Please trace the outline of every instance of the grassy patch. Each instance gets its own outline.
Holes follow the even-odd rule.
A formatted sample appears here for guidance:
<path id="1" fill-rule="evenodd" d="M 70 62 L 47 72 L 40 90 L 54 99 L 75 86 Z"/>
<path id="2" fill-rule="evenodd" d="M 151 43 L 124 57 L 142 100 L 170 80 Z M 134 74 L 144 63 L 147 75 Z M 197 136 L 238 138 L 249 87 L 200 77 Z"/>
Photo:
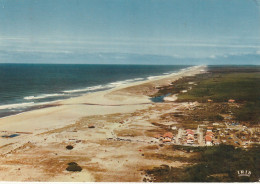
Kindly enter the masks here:
<path id="1" fill-rule="evenodd" d="M 260 73 L 240 73 L 218 74 L 214 73 L 210 78 L 203 80 L 196 86 L 191 90 L 186 93 L 178 95 L 180 101 L 192 101 L 207 102 L 208 99 L 211 99 L 216 102 L 226 102 L 230 99 L 234 99 L 238 102 L 252 102 L 259 101 L 260 87 Z"/>

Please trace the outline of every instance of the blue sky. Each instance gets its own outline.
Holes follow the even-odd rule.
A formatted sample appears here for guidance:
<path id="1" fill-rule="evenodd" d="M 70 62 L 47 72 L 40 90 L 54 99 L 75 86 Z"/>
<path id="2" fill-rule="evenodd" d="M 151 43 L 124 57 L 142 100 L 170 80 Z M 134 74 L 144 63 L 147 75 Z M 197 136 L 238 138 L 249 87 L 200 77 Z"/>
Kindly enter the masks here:
<path id="1" fill-rule="evenodd" d="M 260 5 L 256 4 L 258 0 L 0 0 L 0 63 L 74 63 L 119 64 L 260 64 Z"/>

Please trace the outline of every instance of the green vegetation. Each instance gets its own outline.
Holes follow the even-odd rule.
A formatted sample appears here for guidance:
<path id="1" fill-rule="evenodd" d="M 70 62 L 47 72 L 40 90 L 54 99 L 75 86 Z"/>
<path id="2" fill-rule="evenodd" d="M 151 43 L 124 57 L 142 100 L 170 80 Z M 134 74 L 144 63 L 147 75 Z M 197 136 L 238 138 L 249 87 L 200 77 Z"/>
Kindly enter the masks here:
<path id="1" fill-rule="evenodd" d="M 182 122 L 182 127 L 195 129 L 197 125 L 202 123 L 223 121 L 222 114 L 229 114 L 233 116 L 232 120 L 247 122 L 252 125 L 259 125 L 260 119 L 260 67 L 251 67 L 209 67 L 209 72 L 191 77 L 186 77 L 176 81 L 172 85 L 160 88 L 158 93 L 153 96 L 161 96 L 169 93 L 174 94 L 179 93 L 177 102 L 192 102 L 199 101 L 199 105 L 186 109 L 181 112 L 163 114 L 160 118 L 164 120 L 169 120 L 173 119 Z M 162 165 L 146 171 L 152 181 L 161 182 L 250 182 L 254 182 L 259 180 L 260 176 L 260 156 L 259 158 L 260 149 L 260 145 L 255 145 L 247 150 L 235 147 L 231 145 L 223 145 L 208 147 L 195 147 L 174 145 L 171 149 L 185 151 L 190 157 L 185 161 L 191 164 L 183 168 L 176 168 L 166 165 Z M 178 158 L 157 154 L 157 157 L 174 161 L 182 161 L 186 158 L 182 157 Z M 237 170 L 251 171 L 250 177 L 246 176 L 239 176 Z M 236 103 L 228 103 L 228 99 L 234 99 Z M 188 90 L 188 93 L 181 93 L 182 90 Z M 210 103 L 208 99 L 212 100 Z"/>
<path id="2" fill-rule="evenodd" d="M 239 148 L 236 148 L 230 145 L 220 145 L 218 146 L 208 147 L 204 147 L 199 149 L 200 154 L 198 159 L 199 163 L 189 166 L 185 168 L 175 168 L 164 165 L 155 168 L 151 170 L 146 171 L 147 174 L 153 176 L 153 181 L 160 182 L 246 182 L 248 181 L 253 182 L 258 181 L 260 174 L 260 156 L 259 158 L 260 147 L 259 145 L 255 145 L 248 150 L 244 150 Z M 251 172 L 250 177 L 244 176 L 238 176 L 237 170 L 246 170 Z"/>
<path id="3" fill-rule="evenodd" d="M 223 114 L 228 114 L 229 111 L 234 109 L 234 107 L 230 107 L 227 103 L 203 103 L 189 109 L 183 110 L 180 112 L 166 113 L 160 116 L 160 120 L 167 121 L 174 121 L 181 122 L 182 127 L 185 129 L 197 129 L 198 125 L 199 125 L 206 122 L 210 123 L 215 122 L 223 121 L 224 117 L 220 115 Z M 160 126 L 164 126 L 169 129 L 169 126 L 162 125 Z M 154 122 L 153 125 L 157 125 Z"/>
<path id="4" fill-rule="evenodd" d="M 189 89 L 187 88 L 191 86 L 188 82 L 193 81 L 198 78 L 199 78 L 199 75 L 195 77 L 194 76 L 190 77 L 181 78 L 171 84 L 172 85 L 160 87 L 158 88 L 159 90 L 157 93 L 152 96 L 152 97 L 156 97 L 163 96 L 169 94 L 175 94 L 179 93 L 183 90 Z"/>
<path id="5" fill-rule="evenodd" d="M 70 162 L 69 164 L 68 162 L 68 167 L 65 169 L 68 171 L 77 172 L 81 172 L 82 168 L 75 162 Z"/>
<path id="6" fill-rule="evenodd" d="M 68 145 L 67 147 L 66 145 L 66 149 L 71 150 L 74 148 L 72 145 Z"/>
<path id="7" fill-rule="evenodd" d="M 234 115 L 238 121 L 248 121 L 252 124 L 257 124 L 260 119 L 260 100 L 259 96 L 260 92 L 260 73 L 238 73 L 218 74 L 214 73 L 211 77 L 201 81 L 200 83 L 191 90 L 184 94 L 179 94 L 179 101 L 192 101 L 207 102 L 208 99 L 221 103 L 226 102 L 230 99 L 234 99 L 237 102 L 241 104 L 240 108 L 234 110 Z"/>
<path id="8" fill-rule="evenodd" d="M 234 110 L 234 114 L 237 120 L 243 121 L 247 121 L 252 123 L 250 124 L 259 124 L 260 120 L 260 100 L 253 102 L 248 102 L 243 105 L 242 108 L 236 109 Z"/>
<path id="9" fill-rule="evenodd" d="M 172 146 L 174 150 L 179 150 L 189 152 L 200 152 L 204 151 L 209 147 L 205 147 L 199 146 L 200 147 L 188 146 L 178 145 L 174 145 Z"/>
<path id="10" fill-rule="evenodd" d="M 187 174 L 186 180 L 189 181 L 225 181 L 229 182 L 236 181 L 256 181 L 258 180 L 260 165 L 260 159 L 259 155 L 260 147 L 258 146 L 254 147 L 247 151 L 240 149 L 236 149 L 232 146 L 228 145 L 222 145 L 215 147 L 211 147 L 204 151 L 201 155 L 201 163 L 187 168 L 186 170 Z M 247 170 L 252 172 L 252 176 L 243 178 L 245 177 L 240 178 L 237 173 L 238 170 Z M 215 174 L 225 174 L 219 176 Z"/>
<path id="11" fill-rule="evenodd" d="M 158 159 L 170 161 L 176 161 L 183 162 L 196 163 L 198 160 L 199 159 L 195 157 L 191 157 L 177 156 L 173 156 L 165 154 L 153 153 L 148 153 L 144 155 L 146 157 L 144 158 L 153 159 Z"/>
<path id="12" fill-rule="evenodd" d="M 222 121 L 223 119 L 223 117 L 219 115 L 224 111 L 228 111 L 229 109 L 228 105 L 216 103 L 211 103 L 209 104 L 202 104 L 198 106 L 192 110 L 185 112 L 186 116 L 184 116 L 181 118 L 185 121 L 192 121 L 190 122 L 199 121 Z"/>
<path id="13" fill-rule="evenodd" d="M 215 102 L 226 102 L 230 99 L 234 99 L 238 102 L 251 102 L 260 101 L 259 97 L 260 91 L 260 73 L 232 73 L 228 74 L 213 74 L 210 78 L 203 80 L 196 86 L 191 90 L 186 93 L 178 95 L 180 101 L 186 100 L 185 101 L 193 101 L 206 102 L 209 98 Z"/>
<path id="14" fill-rule="evenodd" d="M 260 96 L 259 98 L 260 90 L 260 67 L 255 66 L 253 67 L 248 66 L 238 67 L 231 66 L 221 67 L 213 67 L 211 66 L 208 73 L 206 73 L 194 76 L 182 78 L 174 82 L 172 85 L 159 88 L 159 91 L 153 96 L 160 96 L 168 94 L 175 94 L 179 93 L 178 98 L 177 102 L 192 102 L 197 101 L 201 103 L 206 103 L 209 107 L 205 111 L 204 115 L 198 112 L 197 116 L 193 116 L 192 121 L 200 121 L 204 120 L 211 121 L 221 121 L 219 114 L 223 113 L 223 114 L 227 113 L 227 108 L 223 106 L 226 105 L 229 99 L 233 99 L 239 104 L 240 108 L 233 108 L 232 111 L 237 121 L 246 121 L 252 124 L 257 124 L 260 120 Z M 210 103 L 208 103 L 208 99 L 212 99 L 214 103 L 218 103 L 224 107 L 220 112 L 216 109 L 216 113 L 214 113 L 214 108 L 218 106 L 213 107 L 213 112 L 211 108 L 210 110 Z M 186 93 L 180 93 L 182 90 L 186 90 L 190 88 L 193 88 Z"/>

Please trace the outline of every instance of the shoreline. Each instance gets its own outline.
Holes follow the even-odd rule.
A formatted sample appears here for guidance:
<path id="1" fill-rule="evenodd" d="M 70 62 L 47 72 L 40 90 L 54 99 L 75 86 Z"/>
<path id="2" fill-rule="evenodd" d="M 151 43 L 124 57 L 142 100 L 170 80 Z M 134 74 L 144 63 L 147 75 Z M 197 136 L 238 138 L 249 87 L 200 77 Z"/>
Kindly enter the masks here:
<path id="1" fill-rule="evenodd" d="M 55 103 L 45 104 L 53 107 L 51 107 L 36 109 L 0 118 L 0 131 L 4 127 L 8 127 L 8 130 L 10 130 L 10 124 L 18 121 L 22 122 L 27 119 L 30 119 L 34 117 L 43 116 L 46 114 L 48 114 L 59 111 L 64 111 L 68 112 L 70 109 L 67 105 L 70 105 L 71 110 L 79 108 L 78 106 L 87 106 L 83 103 L 92 103 L 98 105 L 98 104 L 109 105 L 118 105 L 123 103 L 127 103 L 128 105 L 135 104 L 142 104 L 137 106 L 144 106 L 143 103 L 155 103 L 150 100 L 148 96 L 145 95 L 135 94 L 133 92 L 125 94 L 123 94 L 125 89 L 132 88 L 142 85 L 156 83 L 155 86 L 166 85 L 182 77 L 191 75 L 195 75 L 202 72 L 205 72 L 206 66 L 194 66 L 182 70 L 177 73 L 166 75 L 161 76 L 155 79 L 145 80 L 123 85 L 112 89 L 90 93 L 85 94 L 80 96 L 62 100 L 56 101 Z M 73 120 L 75 121 L 81 117 L 85 117 L 84 113 L 78 113 Z M 99 114 L 98 112 L 95 113 Z M 62 114 L 59 115 L 62 116 Z"/>
<path id="2" fill-rule="evenodd" d="M 11 135 L 17 132 L 21 132 L 18 136 L 11 138 L 1 138 L 0 146 L 1 148 L 1 153 L 4 161 L 6 156 L 10 156 L 18 150 L 23 151 L 25 145 L 40 146 L 46 145 L 46 139 L 52 142 L 48 142 L 48 144 L 57 146 L 52 149 L 57 149 L 57 147 L 63 148 L 64 144 L 68 144 L 70 134 L 75 130 L 66 130 L 70 127 L 76 127 L 81 124 L 82 119 L 90 119 L 94 117 L 93 122 L 95 126 L 99 126 L 99 121 L 107 117 L 113 116 L 112 119 L 123 116 L 139 112 L 144 110 L 149 112 L 148 108 L 157 103 L 152 102 L 143 90 L 150 89 L 154 90 L 156 87 L 169 84 L 172 82 L 177 80 L 182 77 L 199 74 L 199 73 L 206 72 L 206 66 L 196 66 L 180 72 L 150 80 L 136 82 L 108 90 L 90 93 L 81 96 L 68 99 L 56 103 L 57 106 L 34 110 L 11 116 L 5 117 L 0 119 L 0 132 L 2 136 L 7 134 Z M 95 140 L 96 141 L 101 142 L 114 135 L 110 131 L 115 132 L 121 125 L 108 118 L 107 123 L 103 124 L 106 128 L 95 128 L 93 133 L 89 128 L 86 132 L 85 128 L 78 128 L 76 135 L 72 136 L 71 140 L 76 139 L 72 137 L 79 136 L 81 140 L 90 140 L 90 144 L 86 144 L 88 151 L 92 145 L 91 141 Z M 24 179 L 15 179 L 18 180 L 27 181 L 26 176 L 30 175 L 31 170 L 29 168 L 28 172 L 21 176 Z M 10 180 L 11 174 L 10 176 L 0 175 L 1 180 Z M 44 153 L 35 154 L 35 156 L 43 156 L 43 159 L 46 159 L 45 151 Z M 65 136 L 65 143 L 63 139 L 56 136 Z M 38 181 L 41 175 L 38 178 L 31 181 Z M 46 177 L 43 181 L 50 181 Z M 89 177 L 86 181 L 93 181 Z M 103 149 L 101 146 L 94 149 Z M 57 132 L 51 135 L 50 132 Z M 55 179 L 63 181 L 61 176 L 60 179 Z M 52 154 L 46 157 L 52 157 Z M 64 173 L 60 175 L 69 175 Z M 100 132 L 105 131 L 104 133 L 100 134 Z M 139 118 L 138 114 L 135 118 Z M 133 124 L 128 126 L 135 126 Z M 83 172 L 79 175 L 82 176 Z"/>
<path id="3" fill-rule="evenodd" d="M 125 79 L 111 81 L 103 84 L 94 84 L 89 86 L 85 86 L 70 88 L 70 86 L 66 86 L 68 87 L 59 91 L 51 92 L 52 91 L 47 92 L 31 94 L 27 94 L 27 96 L 21 96 L 19 101 L 10 102 L 0 105 L 0 118 L 12 115 L 18 114 L 36 109 L 40 106 L 48 105 L 56 102 L 72 98 L 81 96 L 86 94 L 95 92 L 108 90 L 116 88 L 122 85 L 132 84 L 139 81 L 146 81 L 150 79 L 155 79 L 161 76 L 165 76 L 171 74 L 190 68 L 192 66 L 183 66 L 178 69 L 173 69 L 173 71 L 169 71 L 166 73 L 154 74 L 156 73 L 147 74 L 144 76 L 133 76 L 129 78 Z"/>
<path id="4" fill-rule="evenodd" d="M 146 83 L 153 82 L 159 80 L 165 79 L 166 78 L 173 77 L 177 75 L 181 75 L 181 74 L 186 72 L 197 68 L 198 67 L 206 67 L 202 65 L 198 65 L 196 66 L 192 66 L 182 69 L 181 69 L 178 71 L 167 75 L 155 76 L 150 76 L 153 78 L 149 79 L 149 77 L 145 80 L 133 82 L 109 89 L 102 90 L 98 91 L 90 92 L 84 94 L 80 94 L 79 96 L 56 100 L 48 102 L 42 102 L 45 104 L 41 105 L 38 105 L 30 107 L 27 109 L 20 112 L 13 112 L 15 113 L 10 112 L 10 115 L 5 115 L 7 116 L 0 117 L 0 120 L 3 119 L 14 116 L 22 114 L 28 112 L 41 109 L 63 105 L 64 105 L 63 102 L 65 102 L 68 100 L 74 100 L 72 99 L 83 97 L 90 94 L 95 94 L 101 92 L 112 92 L 116 90 L 120 90 L 120 89 L 134 86 L 139 85 Z M 8 112 L 5 114 L 9 114 L 9 112 Z"/>

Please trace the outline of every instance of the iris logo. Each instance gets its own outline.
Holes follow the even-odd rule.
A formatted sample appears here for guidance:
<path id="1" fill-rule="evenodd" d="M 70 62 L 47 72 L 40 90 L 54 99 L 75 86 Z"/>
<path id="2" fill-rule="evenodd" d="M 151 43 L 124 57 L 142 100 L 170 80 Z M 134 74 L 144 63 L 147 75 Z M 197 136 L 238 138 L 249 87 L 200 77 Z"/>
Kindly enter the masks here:
<path id="1" fill-rule="evenodd" d="M 237 172 L 239 177 L 245 176 L 250 177 L 251 173 L 251 171 L 245 170 L 238 170 Z"/>

